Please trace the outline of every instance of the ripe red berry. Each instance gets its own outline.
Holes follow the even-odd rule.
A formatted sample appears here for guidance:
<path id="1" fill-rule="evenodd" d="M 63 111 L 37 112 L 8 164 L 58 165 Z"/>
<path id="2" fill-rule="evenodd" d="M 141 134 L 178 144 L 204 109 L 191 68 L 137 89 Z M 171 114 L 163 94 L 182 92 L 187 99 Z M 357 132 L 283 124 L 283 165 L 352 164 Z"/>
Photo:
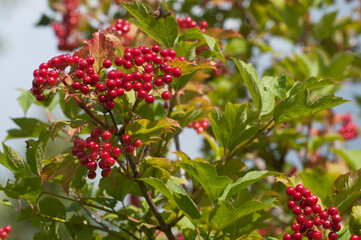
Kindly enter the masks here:
<path id="1" fill-rule="evenodd" d="M 296 191 L 302 193 L 305 188 L 302 184 L 298 184 L 295 189 Z"/>
<path id="2" fill-rule="evenodd" d="M 133 56 L 132 53 L 127 51 L 128 52 L 124 52 L 123 57 L 125 60 L 131 60 Z"/>
<path id="3" fill-rule="evenodd" d="M 336 232 L 340 230 L 341 229 L 341 225 L 338 223 L 333 223 L 331 227 L 332 230 Z"/>
<path id="4" fill-rule="evenodd" d="M 144 73 L 142 77 L 142 79 L 146 82 L 151 81 L 153 77 L 152 76 L 150 73 Z"/>
<path id="5" fill-rule="evenodd" d="M 172 81 L 173 77 L 171 75 L 167 74 L 163 76 L 163 82 L 166 84 L 170 84 Z"/>
<path id="6" fill-rule="evenodd" d="M 129 69 L 132 68 L 133 65 L 131 61 L 127 60 L 126 60 L 123 65 L 125 69 Z"/>
<path id="7" fill-rule="evenodd" d="M 109 157 L 105 160 L 105 164 L 109 167 L 110 167 L 114 166 L 116 161 L 115 160 L 113 157 Z"/>
<path id="8" fill-rule="evenodd" d="M 101 173 L 101 174 L 103 178 L 107 178 L 111 175 L 112 171 L 113 170 L 109 167 L 105 166 L 104 167 Z"/>
<path id="9" fill-rule="evenodd" d="M 292 187 L 288 187 L 286 190 L 286 194 L 289 196 L 293 196 L 295 192 L 295 189 Z"/>
<path id="10" fill-rule="evenodd" d="M 172 75 L 175 77 L 180 77 L 182 75 L 182 71 L 179 67 L 175 67 L 173 70 Z"/>
<path id="11" fill-rule="evenodd" d="M 125 91 L 129 91 L 128 92 L 132 90 L 133 88 L 133 86 L 131 82 L 125 82 L 123 85 Z"/>
<path id="12" fill-rule="evenodd" d="M 10 233 L 12 232 L 12 228 L 11 225 L 7 225 L 3 227 L 3 231 L 4 231 L 9 234 Z"/>
<path id="13" fill-rule="evenodd" d="M 153 72 L 154 68 L 153 65 L 149 64 L 148 64 L 144 67 L 144 71 L 147 73 L 149 73 Z"/>
<path id="14" fill-rule="evenodd" d="M 163 86 L 163 80 L 161 78 L 157 78 L 154 80 L 154 84 L 159 87 L 162 86 Z"/>
<path id="15" fill-rule="evenodd" d="M 115 107 L 115 102 L 112 100 L 108 100 L 107 102 L 106 100 L 105 106 L 107 109 L 111 109 Z"/>
<path id="16" fill-rule="evenodd" d="M 319 216 L 321 219 L 326 220 L 328 218 L 329 214 L 325 211 L 321 211 L 319 214 Z"/>
<path id="17" fill-rule="evenodd" d="M 148 92 L 153 89 L 153 84 L 150 82 L 144 82 L 143 87 L 144 90 Z"/>
<path id="18" fill-rule="evenodd" d="M 296 215 L 298 215 L 302 213 L 302 208 L 299 206 L 295 206 L 292 210 L 292 212 Z"/>
<path id="19" fill-rule="evenodd" d="M 292 230 L 295 231 L 300 231 L 301 227 L 300 224 L 296 223 L 293 223 L 291 227 Z"/>
<path id="20" fill-rule="evenodd" d="M 8 234 L 4 231 L 1 229 L 0 230 L 1 230 L 0 233 L 0 239 L 6 239 L 8 236 Z"/>
<path id="21" fill-rule="evenodd" d="M 321 226 L 323 222 L 321 218 L 320 217 L 316 217 L 315 219 L 314 217 L 314 225 L 317 226 Z"/>
<path id="22" fill-rule="evenodd" d="M 313 205 L 312 209 L 313 213 L 317 214 L 321 212 L 322 210 L 321 206 L 318 204 L 314 204 L 316 205 Z"/>
<path id="23" fill-rule="evenodd" d="M 97 159 L 98 155 L 96 151 L 92 151 L 92 152 L 88 154 L 88 157 L 91 161 L 95 161 Z"/>
<path id="24" fill-rule="evenodd" d="M 295 192 L 293 196 L 293 200 L 296 201 L 300 201 L 302 198 L 302 194 L 299 192 Z"/>
<path id="25" fill-rule="evenodd" d="M 120 148 L 118 147 L 114 147 L 112 150 L 111 154 L 113 155 L 111 156 L 118 157 L 120 156 L 122 152 Z"/>
<path id="26" fill-rule="evenodd" d="M 110 156 L 108 151 L 102 150 L 99 155 L 100 159 L 104 160 Z"/>
<path id="27" fill-rule="evenodd" d="M 338 209 L 336 207 L 332 206 L 328 209 L 328 214 L 332 216 L 338 214 Z"/>
<path id="28" fill-rule="evenodd" d="M 90 171 L 95 171 L 97 168 L 97 162 L 95 161 L 90 161 L 87 165 L 87 169 Z"/>
<path id="29" fill-rule="evenodd" d="M 356 235 L 352 235 L 350 238 L 350 240 L 359 240 L 359 237 Z M 332 240 L 330 236 L 331 233 L 336 234 L 336 238 L 332 238 L 335 239 L 337 239 L 337 234 L 333 232 L 330 232 L 328 236 L 330 239 L 331 240 Z"/>
<path id="30" fill-rule="evenodd" d="M 86 60 L 89 65 L 93 65 L 95 62 L 95 61 L 94 57 L 90 56 L 88 56 L 87 55 Z"/>
<path id="31" fill-rule="evenodd" d="M 134 61 L 135 65 L 140 66 L 144 64 L 144 58 L 140 56 L 137 56 Z"/>
<path id="32" fill-rule="evenodd" d="M 117 57 L 114 62 L 116 62 L 114 63 L 118 66 L 122 66 L 124 62 L 124 59 L 121 57 Z"/>
<path id="33" fill-rule="evenodd" d="M 298 232 L 294 232 L 292 235 L 292 240 L 302 240 L 302 233 Z"/>
<path id="34" fill-rule="evenodd" d="M 79 90 L 81 87 L 81 83 L 77 81 L 76 81 L 72 83 L 72 88 L 75 90 Z"/>
<path id="35" fill-rule="evenodd" d="M 311 239 L 317 240 L 321 240 L 322 238 L 322 234 L 320 232 L 316 231 L 314 231 L 313 236 L 313 238 Z"/>
<path id="36" fill-rule="evenodd" d="M 133 142 L 133 146 L 137 148 L 141 147 L 142 145 L 142 141 L 138 139 L 137 139 Z"/>
<path id="37" fill-rule="evenodd" d="M 112 65 L 112 61 L 109 59 L 105 59 L 103 62 L 103 67 L 106 68 L 110 68 Z"/>
<path id="38" fill-rule="evenodd" d="M 125 144 L 130 144 L 132 142 L 132 138 L 129 134 L 125 134 L 122 138 L 122 142 Z"/>
<path id="39" fill-rule="evenodd" d="M 208 26 L 208 25 L 207 21 L 201 21 L 199 24 L 200 28 L 207 28 Z"/>
<path id="40" fill-rule="evenodd" d="M 127 153 L 131 153 L 134 152 L 135 149 L 133 145 L 128 145 L 124 148 Z"/>
<path id="41" fill-rule="evenodd" d="M 84 85 L 82 86 L 81 87 L 80 91 L 84 94 L 88 94 L 90 90 L 88 86 Z"/>
<path id="42" fill-rule="evenodd" d="M 147 92 L 144 90 L 139 90 L 138 93 L 138 98 L 141 99 L 145 99 L 147 96 Z"/>
<path id="43" fill-rule="evenodd" d="M 299 215 L 297 215 L 296 221 L 298 222 L 296 223 L 303 224 L 307 221 L 305 220 L 307 220 L 305 216 L 301 214 Z"/>
<path id="44" fill-rule="evenodd" d="M 88 171 L 87 175 L 89 179 L 95 179 L 96 177 L 96 172 L 94 171 Z"/>
<path id="45" fill-rule="evenodd" d="M 288 233 L 287 233 L 283 235 L 283 240 L 292 240 L 292 236 Z"/>
<path id="46" fill-rule="evenodd" d="M 303 224 L 307 227 L 305 228 L 311 229 L 313 226 L 313 222 L 310 218 L 309 220 L 305 220 L 307 221 Z"/>
<path id="47" fill-rule="evenodd" d="M 327 220 L 323 220 L 322 225 L 324 229 L 330 229 L 332 225 L 331 221 L 326 219 Z"/>
<path id="48" fill-rule="evenodd" d="M 161 51 L 160 50 L 160 47 L 157 45 L 153 45 L 152 47 L 152 51 L 157 52 Z"/>
<path id="49" fill-rule="evenodd" d="M 117 88 L 116 92 L 117 90 L 117 96 L 120 97 L 123 95 L 124 95 L 124 89 L 122 88 Z"/>
<path id="50" fill-rule="evenodd" d="M 137 92 L 140 90 L 142 90 L 143 87 L 142 83 L 138 82 L 135 82 L 133 85 L 133 90 Z"/>
<path id="51" fill-rule="evenodd" d="M 333 223 L 337 223 L 341 222 L 341 216 L 338 214 L 336 214 L 332 216 L 332 221 Z"/>
<path id="52" fill-rule="evenodd" d="M 149 94 L 150 95 L 147 95 L 146 99 L 145 97 L 145 102 L 149 104 L 153 103 L 155 99 L 154 96 Z"/>
<path id="53" fill-rule="evenodd" d="M 164 91 L 161 96 L 163 100 L 169 100 L 171 97 L 171 95 L 169 91 Z"/>
<path id="54" fill-rule="evenodd" d="M 106 142 L 104 142 L 102 146 L 102 149 L 105 151 L 110 151 L 112 147 L 110 143 Z"/>

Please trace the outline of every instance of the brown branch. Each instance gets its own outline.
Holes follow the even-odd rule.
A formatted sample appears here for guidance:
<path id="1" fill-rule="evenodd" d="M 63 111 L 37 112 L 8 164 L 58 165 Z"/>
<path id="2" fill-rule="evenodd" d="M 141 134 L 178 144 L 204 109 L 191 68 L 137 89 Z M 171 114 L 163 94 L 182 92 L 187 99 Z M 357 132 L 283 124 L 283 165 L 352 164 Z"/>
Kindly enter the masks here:
<path id="1" fill-rule="evenodd" d="M 107 129 L 107 128 L 106 124 L 99 119 L 84 105 L 83 101 L 82 101 L 76 96 L 74 96 L 74 98 L 78 106 L 84 110 L 92 119 L 105 129 Z"/>
<path id="2" fill-rule="evenodd" d="M 160 225 L 161 230 L 165 233 L 169 240 L 175 240 L 175 238 L 172 232 L 171 233 L 171 228 L 167 225 L 165 221 L 159 212 L 157 206 L 156 206 L 147 190 L 145 185 L 142 181 L 138 180 L 136 180 L 150 208 L 150 209 Z M 129 154 L 127 154 L 126 157 L 134 174 L 135 179 L 140 177 L 139 170 L 135 162 Z"/>

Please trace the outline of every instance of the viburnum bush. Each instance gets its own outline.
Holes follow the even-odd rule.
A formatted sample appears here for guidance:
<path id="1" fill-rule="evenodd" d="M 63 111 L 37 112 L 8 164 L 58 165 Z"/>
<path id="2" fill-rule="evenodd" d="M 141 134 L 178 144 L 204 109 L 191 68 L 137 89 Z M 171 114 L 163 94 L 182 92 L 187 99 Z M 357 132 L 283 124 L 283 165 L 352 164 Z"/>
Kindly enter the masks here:
<path id="1" fill-rule="evenodd" d="M 337 113 L 332 108 L 349 101 L 334 95 L 345 81 L 360 79 L 360 59 L 354 43 L 361 28 L 360 22 L 351 18 L 339 19 L 334 12 L 324 14 L 320 20 L 311 20 L 311 12 L 333 1 L 201 1 L 193 8 L 190 0 L 180 2 L 132 1 L 57 1 L 49 0 L 54 17 L 43 16 L 38 25 L 52 25 L 58 39 L 58 49 L 72 51 L 55 56 L 44 56 L 44 62 L 34 63 L 33 75 L 29 74 L 29 91 L 24 91 L 18 100 L 26 115 L 30 105 L 36 104 L 44 110 L 47 119 L 23 117 L 13 119 L 19 128 L 9 130 L 7 139 L 26 138 L 25 157 L 4 142 L 0 162 L 15 175 L 0 189 L 5 195 L 1 203 L 19 212 L 18 221 L 30 221 L 36 232 L 33 239 L 279 239 L 290 240 L 313 239 L 361 239 L 361 150 L 348 150 L 346 145 L 358 138 L 358 127 L 350 113 Z M 268 42 L 278 37 L 291 42 L 300 51 L 280 58 Z M 274 58 L 261 77 L 254 65 L 260 68 L 256 52 L 270 52 Z M 0 238 L 5 239 L 12 229 L 8 226 L 0 229 Z M 185 145 L 199 146 L 198 156 L 188 151 Z M 223 28 L 230 22 L 239 27 L 238 31 Z"/>

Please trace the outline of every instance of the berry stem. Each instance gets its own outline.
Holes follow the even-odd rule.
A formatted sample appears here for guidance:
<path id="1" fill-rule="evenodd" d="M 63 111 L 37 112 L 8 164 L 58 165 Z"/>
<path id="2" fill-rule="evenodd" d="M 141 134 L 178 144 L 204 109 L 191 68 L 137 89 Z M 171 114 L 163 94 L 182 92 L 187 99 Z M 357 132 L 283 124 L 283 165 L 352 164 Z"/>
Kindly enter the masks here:
<path id="1" fill-rule="evenodd" d="M 77 96 L 74 96 L 74 98 L 78 106 L 84 110 L 92 119 L 105 129 L 107 129 L 107 127 L 105 123 L 104 123 L 93 114 L 84 104 Z"/>
<path id="2" fill-rule="evenodd" d="M 171 228 L 167 225 L 165 221 L 159 212 L 157 207 L 153 201 L 150 194 L 148 192 L 145 185 L 142 181 L 136 179 L 135 181 L 137 182 L 152 212 L 160 225 L 161 230 L 165 233 L 169 240 L 175 240 L 175 238 L 172 232 L 171 233 Z M 140 174 L 137 166 L 133 158 L 128 154 L 127 153 L 126 158 L 129 163 L 132 170 L 135 178 L 139 178 Z"/>
<path id="3" fill-rule="evenodd" d="M 113 124 L 116 129 L 116 132 L 118 132 L 118 129 L 116 121 L 114 116 L 111 109 L 110 111 L 109 109 L 109 114 L 112 120 Z"/>

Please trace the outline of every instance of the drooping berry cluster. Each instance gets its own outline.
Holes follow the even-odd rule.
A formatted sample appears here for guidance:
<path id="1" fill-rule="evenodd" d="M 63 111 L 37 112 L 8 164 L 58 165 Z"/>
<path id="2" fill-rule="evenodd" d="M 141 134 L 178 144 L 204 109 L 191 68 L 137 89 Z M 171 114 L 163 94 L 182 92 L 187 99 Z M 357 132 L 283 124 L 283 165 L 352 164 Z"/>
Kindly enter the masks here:
<path id="1" fill-rule="evenodd" d="M 9 225 L 7 225 L 2 228 L 0 228 L 0 238 L 1 240 L 5 240 L 12 231 L 12 227 Z"/>
<path id="2" fill-rule="evenodd" d="M 88 171 L 87 175 L 89 179 L 94 179 L 96 176 L 96 171 L 98 167 L 102 169 L 101 174 L 102 177 L 106 178 L 110 176 L 112 172 L 112 168 L 118 160 L 119 161 L 123 151 L 127 153 L 133 153 L 135 149 L 142 146 L 142 141 L 138 139 L 133 141 L 132 137 L 130 135 L 126 134 L 123 135 L 121 140 L 122 144 L 119 146 L 118 141 L 116 134 L 116 127 L 110 127 L 109 130 L 103 131 L 103 128 L 96 128 L 92 130 L 90 136 L 85 141 L 77 137 L 74 141 L 74 146 L 72 149 L 72 154 L 80 160 L 80 164 L 87 167 Z"/>
<path id="3" fill-rule="evenodd" d="M 358 135 L 358 127 L 356 123 L 352 121 L 352 115 L 350 114 L 344 114 L 346 115 L 342 115 L 342 125 L 340 129 L 338 131 L 342 136 L 345 140 L 350 140 L 356 138 Z"/>
<path id="4" fill-rule="evenodd" d="M 61 22 L 56 22 L 52 23 L 52 28 L 54 29 L 55 33 L 58 38 L 58 50 L 67 50 L 71 51 L 79 46 L 79 40 L 75 33 L 74 35 L 74 30 L 77 26 L 80 20 L 81 16 L 77 10 L 79 6 L 80 2 L 79 0 L 64 0 L 65 10 L 63 13 L 63 17 Z"/>
<path id="5" fill-rule="evenodd" d="M 296 221 L 291 227 L 294 232 L 291 234 L 287 233 L 283 235 L 283 240 L 301 240 L 303 236 L 307 237 L 308 239 L 319 240 L 323 239 L 323 234 L 327 235 L 327 231 L 329 231 L 328 235 L 328 239 L 333 240 L 337 239 L 338 236 L 336 232 L 338 232 L 341 228 L 340 221 L 341 223 L 341 217 L 338 213 L 338 209 L 332 206 L 327 209 L 323 210 L 319 204 L 317 204 L 318 200 L 317 196 L 312 194 L 310 190 L 306 188 L 301 184 L 299 184 L 294 188 L 289 186 L 286 190 L 286 194 L 292 197 L 292 200 L 288 201 L 288 208 L 292 210 L 293 214 L 297 216 Z"/>
<path id="6" fill-rule="evenodd" d="M 207 21 L 201 21 L 198 26 L 197 21 L 194 21 L 191 17 L 187 16 L 189 17 L 181 18 L 183 17 L 178 17 L 177 20 L 178 26 L 180 29 L 182 31 L 189 28 L 199 28 L 204 33 L 206 30 L 208 26 L 208 25 Z"/>
<path id="7" fill-rule="evenodd" d="M 115 24 L 108 27 L 107 29 L 115 30 L 122 38 L 123 42 L 122 44 L 125 46 L 129 46 L 131 41 L 134 39 L 128 34 L 130 30 L 130 23 L 127 21 L 119 18 L 119 19 L 116 20 Z"/>
<path id="8" fill-rule="evenodd" d="M 194 128 L 197 132 L 198 133 L 199 133 L 208 129 L 209 127 L 209 120 L 207 119 L 203 119 L 205 120 L 197 120 L 193 122 L 188 124 L 187 127 L 192 128 Z"/>

